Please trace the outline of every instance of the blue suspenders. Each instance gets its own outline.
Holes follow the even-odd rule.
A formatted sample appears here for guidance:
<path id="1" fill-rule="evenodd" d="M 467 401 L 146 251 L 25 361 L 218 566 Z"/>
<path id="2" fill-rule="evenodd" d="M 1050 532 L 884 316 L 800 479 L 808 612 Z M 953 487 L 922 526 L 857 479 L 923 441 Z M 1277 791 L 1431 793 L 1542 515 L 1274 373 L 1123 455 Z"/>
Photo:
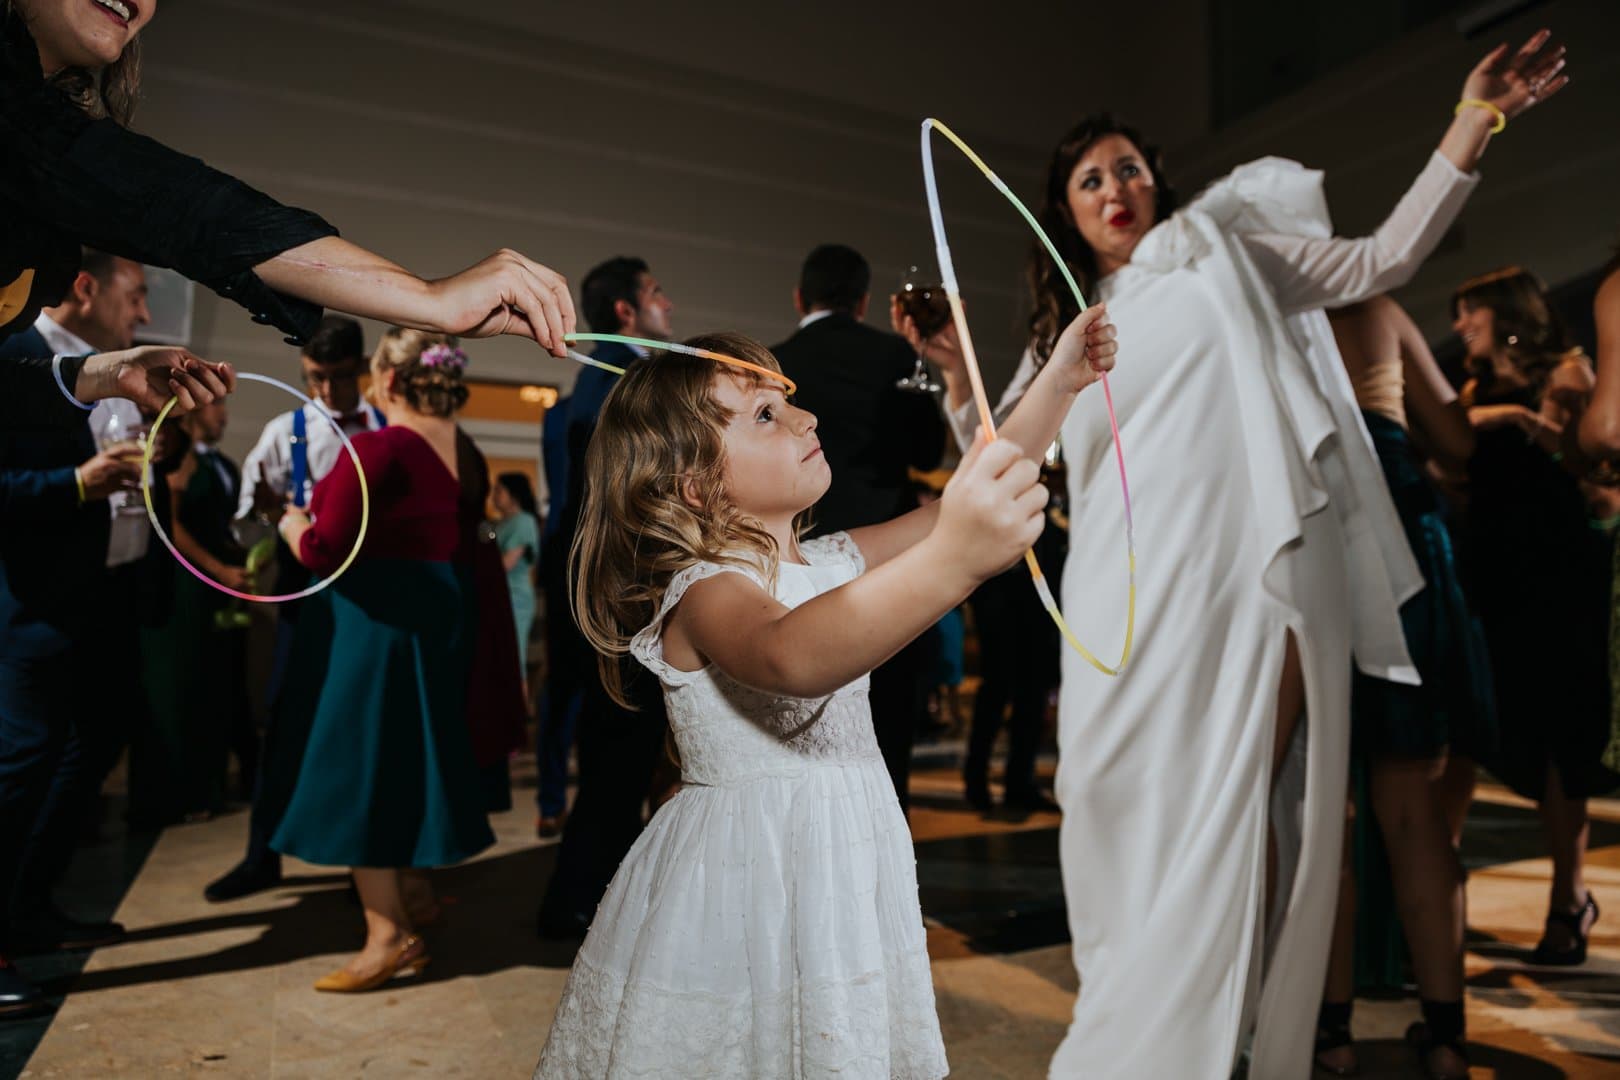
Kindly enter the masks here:
<path id="1" fill-rule="evenodd" d="M 306 505 L 305 491 L 308 474 L 306 420 L 304 410 L 300 408 L 294 412 L 292 420 L 292 435 L 290 441 L 290 447 L 292 460 L 291 481 L 291 497 L 293 505 L 301 508 Z"/>
<path id="2" fill-rule="evenodd" d="M 291 459 L 291 496 L 293 505 L 303 508 L 306 504 L 305 488 L 308 481 L 308 447 L 307 425 L 304 409 L 300 408 L 293 413 L 290 443 Z M 373 407 L 368 407 L 379 429 L 387 424 L 380 411 Z"/>

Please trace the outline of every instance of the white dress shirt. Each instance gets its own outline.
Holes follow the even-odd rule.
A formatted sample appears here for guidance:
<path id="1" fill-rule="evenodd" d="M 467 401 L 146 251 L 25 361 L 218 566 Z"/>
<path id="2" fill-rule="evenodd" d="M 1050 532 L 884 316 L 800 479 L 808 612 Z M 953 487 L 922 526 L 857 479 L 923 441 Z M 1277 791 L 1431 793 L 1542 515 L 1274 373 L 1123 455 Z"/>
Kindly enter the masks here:
<path id="1" fill-rule="evenodd" d="M 819 309 L 811 312 L 803 316 L 798 324 L 798 329 L 802 329 L 835 313 L 830 309 Z"/>
<path id="2" fill-rule="evenodd" d="M 137 491 L 117 491 L 107 498 L 111 524 L 106 565 L 112 567 L 138 560 L 145 555 L 151 538 L 150 524 L 144 513 L 142 495 Z M 138 406 L 128 399 L 111 398 L 98 401 L 88 418 L 91 433 L 99 449 L 115 419 L 128 431 L 141 426 L 142 419 Z M 42 311 L 34 325 L 54 354 L 62 356 L 82 356 L 99 352 L 95 347 L 61 326 Z"/>
<path id="3" fill-rule="evenodd" d="M 281 499 L 290 495 L 292 479 L 292 460 L 291 445 L 294 411 L 288 411 L 273 418 L 266 424 L 258 441 L 243 463 L 237 518 L 251 516 L 258 483 L 263 482 Z M 373 409 L 362 401 L 354 411 L 341 416 L 318 401 L 302 407 L 305 416 L 307 463 L 305 505 L 315 484 L 330 472 L 343 450 L 343 443 L 327 417 L 337 419 L 347 436 L 377 429 L 380 425 Z"/>

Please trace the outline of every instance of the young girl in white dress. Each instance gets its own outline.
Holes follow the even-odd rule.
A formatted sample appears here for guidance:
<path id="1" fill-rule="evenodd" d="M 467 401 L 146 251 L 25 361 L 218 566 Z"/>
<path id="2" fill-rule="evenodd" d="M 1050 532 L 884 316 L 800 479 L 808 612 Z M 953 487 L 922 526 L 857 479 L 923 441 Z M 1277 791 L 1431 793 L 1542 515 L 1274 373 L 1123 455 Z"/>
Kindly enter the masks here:
<path id="1" fill-rule="evenodd" d="M 675 352 L 635 364 L 608 396 L 586 458 L 587 490 L 574 557 L 578 621 L 601 655 L 603 678 L 617 692 L 617 659 L 627 652 L 661 679 L 684 786 L 654 817 L 617 871 L 574 963 L 535 1074 L 543 1078 L 744 1077 L 937 1078 L 948 1071 L 937 1019 L 910 836 L 875 738 L 867 698 L 867 673 L 961 602 L 978 583 L 1016 561 L 1041 532 L 1046 496 L 1034 459 L 1050 443 L 1077 393 L 1112 365 L 1114 330 L 1099 307 L 1073 322 L 996 443 L 974 445 L 938 503 L 887 523 L 799 543 L 799 525 L 831 481 L 811 415 L 793 406 L 775 379 Z M 770 351 L 739 335 L 713 335 L 688 344 L 779 372 Z"/>

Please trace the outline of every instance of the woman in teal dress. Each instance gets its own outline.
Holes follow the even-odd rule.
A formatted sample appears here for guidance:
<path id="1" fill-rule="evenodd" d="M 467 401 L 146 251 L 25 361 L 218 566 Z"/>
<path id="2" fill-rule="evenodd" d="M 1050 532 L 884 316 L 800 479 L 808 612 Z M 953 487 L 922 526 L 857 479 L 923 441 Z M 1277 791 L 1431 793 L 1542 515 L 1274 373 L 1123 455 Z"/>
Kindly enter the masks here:
<path id="1" fill-rule="evenodd" d="M 280 757 L 266 773 L 266 795 L 280 812 L 272 847 L 316 864 L 351 866 L 365 913 L 366 945 L 344 968 L 318 981 L 316 989 L 343 992 L 372 989 L 398 974 L 415 973 L 428 961 L 404 900 L 403 872 L 465 861 L 493 843 L 466 715 L 469 665 L 477 628 L 471 576 L 459 554 L 462 538 L 455 413 L 465 401 L 464 355 L 443 336 L 395 328 L 384 335 L 373 358 L 371 394 L 389 426 L 353 437 L 370 496 L 370 520 L 358 559 L 332 586 L 313 596 L 300 617 L 278 719 L 301 736 L 277 741 Z M 289 546 L 311 573 L 324 578 L 343 564 L 361 527 L 360 482 L 352 461 L 345 455 L 316 489 L 307 513 L 290 507 L 280 525 Z"/>
<path id="2" fill-rule="evenodd" d="M 497 477 L 492 498 L 498 517 L 495 530 L 507 578 L 515 621 L 520 662 L 525 658 L 536 610 L 533 573 L 538 561 L 539 547 L 539 529 L 537 504 L 529 478 L 522 472 L 504 472 Z"/>
<path id="3" fill-rule="evenodd" d="M 1495 743 L 1494 702 L 1483 638 L 1463 593 L 1451 532 L 1439 493 L 1427 474 L 1431 463 L 1450 475 L 1463 471 L 1476 443 L 1467 415 L 1409 315 L 1387 295 L 1329 312 L 1329 321 L 1384 479 L 1426 587 L 1400 606 L 1403 635 L 1423 683 L 1413 686 L 1354 673 L 1351 698 L 1353 823 L 1345 842 L 1338 913 L 1316 1040 L 1318 1069 L 1334 1075 L 1353 1075 L 1358 1067 L 1350 1026 L 1355 991 L 1401 989 L 1407 982 L 1407 959 L 1418 989 L 1423 1021 L 1409 1029 L 1408 1039 L 1420 1049 L 1427 1076 L 1465 1077 L 1464 940 L 1466 890 L 1449 823 L 1467 810 L 1451 804 L 1443 777 L 1491 751 Z"/>

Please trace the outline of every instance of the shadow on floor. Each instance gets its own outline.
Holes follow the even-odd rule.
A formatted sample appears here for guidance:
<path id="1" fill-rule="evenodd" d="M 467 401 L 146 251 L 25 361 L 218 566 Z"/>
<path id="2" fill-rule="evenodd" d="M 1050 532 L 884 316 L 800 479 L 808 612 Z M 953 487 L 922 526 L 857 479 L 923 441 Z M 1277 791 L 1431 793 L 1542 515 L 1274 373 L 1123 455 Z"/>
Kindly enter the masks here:
<path id="1" fill-rule="evenodd" d="M 70 915 L 89 921 L 111 920 L 154 846 L 161 832 L 128 829 L 123 823 L 124 801 L 121 796 L 107 799 L 102 809 L 103 824 L 95 837 L 85 838 L 56 894 Z M 21 969 L 50 995 L 52 1012 L 0 1022 L 0 1080 L 12 1080 L 22 1072 L 54 1018 L 54 1010 L 62 1001 L 65 991 L 84 968 L 91 954 L 88 950 L 26 957 L 21 962 Z"/>
<path id="2" fill-rule="evenodd" d="M 361 913 L 347 886 L 347 874 L 333 873 L 289 878 L 279 890 L 221 907 L 219 914 L 143 928 L 128 935 L 130 943 L 185 937 L 230 929 L 260 926 L 263 932 L 250 941 L 196 956 L 63 975 L 46 983 L 50 992 L 84 994 L 106 989 L 278 966 L 301 957 L 354 952 L 362 943 Z M 447 919 L 443 926 L 424 931 L 434 958 L 421 983 L 490 973 L 520 967 L 568 967 L 578 942 L 548 942 L 537 938 L 533 926 L 540 895 L 554 863 L 556 847 L 526 849 L 435 872 L 434 883 L 446 901 Z M 294 902 L 273 908 L 240 908 L 293 892 Z M 118 946 L 108 952 L 116 960 Z"/>
<path id="3" fill-rule="evenodd" d="M 1501 1047 L 1470 1043 L 1468 1049 L 1472 1073 L 1514 1080 L 1565 1080 L 1570 1074 L 1559 1066 Z M 1356 1046 L 1360 1067 L 1359 1075 L 1367 1080 L 1418 1080 L 1426 1075 L 1412 1048 L 1399 1039 L 1357 1041 Z M 1331 1075 L 1317 1068 L 1314 1075 L 1319 1078 Z"/>

